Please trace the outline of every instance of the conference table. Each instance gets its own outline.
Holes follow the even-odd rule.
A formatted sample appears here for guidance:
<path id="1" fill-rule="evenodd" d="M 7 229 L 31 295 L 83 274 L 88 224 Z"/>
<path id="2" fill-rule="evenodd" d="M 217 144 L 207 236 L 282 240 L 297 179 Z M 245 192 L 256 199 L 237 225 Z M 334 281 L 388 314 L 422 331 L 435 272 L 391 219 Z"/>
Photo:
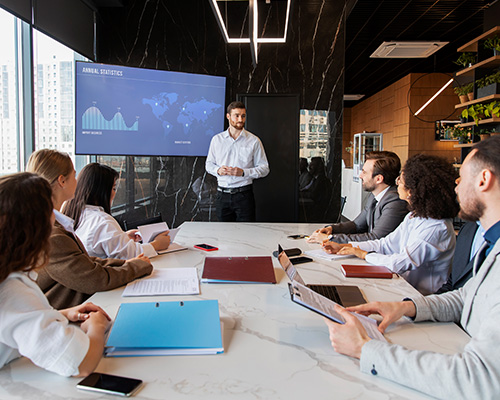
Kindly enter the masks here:
<path id="1" fill-rule="evenodd" d="M 111 291 L 97 293 L 89 300 L 101 306 L 114 318 L 121 302 L 180 301 L 206 299 L 218 299 L 223 330 L 224 353 L 215 355 L 103 358 L 95 371 L 142 379 L 146 384 L 135 396 L 140 399 L 336 399 L 358 398 L 369 399 L 411 399 L 428 398 L 421 393 L 359 371 L 359 361 L 335 352 L 330 343 L 328 331 L 322 317 L 292 302 L 288 290 L 288 280 L 276 258 L 272 256 L 277 284 L 200 284 L 200 295 L 189 296 L 121 297 L 123 287 Z M 196 267 L 201 278 L 205 256 L 270 256 L 280 243 L 284 249 L 297 247 L 304 251 L 320 248 L 319 244 L 309 244 L 303 239 L 287 239 L 288 235 L 310 233 L 321 226 L 317 224 L 279 223 L 233 223 L 187 222 L 182 225 L 175 241 L 189 249 L 152 258 L 154 268 L 173 268 Z M 0 369 L 0 399 L 66 399 L 115 398 L 110 396 L 77 390 L 75 386 L 81 378 L 65 378 L 38 368 L 25 358 L 21 358 Z M 343 284 L 358 285 L 368 301 L 395 301 L 421 295 L 403 279 L 395 275 L 393 279 L 371 279 L 345 278 L 340 269 L 341 262 L 364 264 L 363 260 L 351 258 L 341 261 L 317 260 L 296 266 L 306 283 Z M 400 344 L 412 349 L 419 349 L 451 354 L 462 350 L 470 338 L 457 325 L 450 323 L 415 323 L 403 318 L 388 329 L 386 337 L 390 342 Z M 206 243 L 220 248 L 215 252 L 206 252 L 192 247 L 199 243 Z"/>

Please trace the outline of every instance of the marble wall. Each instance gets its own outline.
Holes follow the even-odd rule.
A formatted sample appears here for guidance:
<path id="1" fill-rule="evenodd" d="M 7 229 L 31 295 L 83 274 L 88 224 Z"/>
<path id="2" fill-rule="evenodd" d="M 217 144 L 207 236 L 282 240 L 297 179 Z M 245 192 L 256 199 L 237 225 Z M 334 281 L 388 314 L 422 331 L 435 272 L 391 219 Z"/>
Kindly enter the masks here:
<path id="1" fill-rule="evenodd" d="M 287 42 L 283 44 L 260 44 L 259 61 L 255 68 L 252 64 L 249 44 L 225 44 L 208 0 L 130 0 L 124 8 L 100 8 L 98 23 L 98 62 L 148 68 L 225 76 L 227 80 L 226 102 L 230 102 L 243 93 L 299 93 L 301 108 L 327 110 L 330 118 L 330 135 L 326 173 L 333 183 L 332 201 L 327 218 L 337 216 L 340 193 L 340 167 L 342 152 L 342 133 L 345 27 L 347 11 L 355 0 L 334 2 L 323 0 L 293 1 Z M 155 157 L 148 160 L 148 171 L 139 181 L 137 173 L 128 168 L 125 176 L 127 180 L 137 180 L 137 186 L 127 182 L 122 189 L 144 192 L 144 199 L 139 207 L 128 203 L 129 219 L 160 212 L 168 224 L 174 226 L 189 220 L 216 220 L 213 203 L 216 180 L 204 170 L 205 157 Z M 282 30 L 281 22 L 273 16 L 284 1 L 271 2 L 259 29 L 264 33 Z M 228 19 L 237 23 L 236 31 L 246 32 L 246 6 L 243 11 L 228 9 Z M 133 199 L 132 193 L 127 193 L 126 198 Z M 125 165 L 134 165 L 130 160 Z"/>

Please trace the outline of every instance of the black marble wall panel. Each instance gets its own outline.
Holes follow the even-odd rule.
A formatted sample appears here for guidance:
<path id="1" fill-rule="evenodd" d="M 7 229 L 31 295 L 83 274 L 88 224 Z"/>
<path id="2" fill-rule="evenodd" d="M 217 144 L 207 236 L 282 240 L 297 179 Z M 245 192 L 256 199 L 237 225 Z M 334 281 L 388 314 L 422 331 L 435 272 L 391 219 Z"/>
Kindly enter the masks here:
<path id="1" fill-rule="evenodd" d="M 225 76 L 227 80 L 226 102 L 231 102 L 239 93 L 299 93 L 301 108 L 309 109 L 328 110 L 330 118 L 330 137 L 326 172 L 333 184 L 333 193 L 327 219 L 337 215 L 340 195 L 340 174 L 342 135 L 345 30 L 347 1 L 293 1 L 287 42 L 283 44 L 260 44 L 259 49 L 259 62 L 255 68 L 252 64 L 249 44 L 225 44 L 208 0 L 130 0 L 125 8 L 99 9 L 98 62 L 148 68 Z M 136 215 L 161 212 L 166 222 L 175 227 L 186 220 L 216 220 L 212 199 L 216 185 L 215 179 L 204 171 L 204 157 L 163 157 L 150 160 L 150 201 L 135 209 Z M 282 27 L 268 26 L 269 22 L 278 23 L 274 13 L 266 13 L 274 16 L 260 23 L 261 32 L 281 31 Z M 228 9 L 228 19 L 238 21 L 246 21 L 246 16 L 231 17 L 232 10 Z M 240 32 L 248 32 L 243 25 Z M 287 118 L 278 114 L 275 118 Z"/>

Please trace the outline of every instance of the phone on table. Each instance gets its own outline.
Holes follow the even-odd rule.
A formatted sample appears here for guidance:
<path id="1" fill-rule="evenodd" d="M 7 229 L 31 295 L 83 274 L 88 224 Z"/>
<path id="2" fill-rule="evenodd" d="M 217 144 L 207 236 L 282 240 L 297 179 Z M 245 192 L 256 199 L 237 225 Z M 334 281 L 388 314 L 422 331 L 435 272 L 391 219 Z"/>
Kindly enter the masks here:
<path id="1" fill-rule="evenodd" d="M 195 248 L 206 251 L 215 251 L 219 249 L 217 247 L 206 244 L 198 244 L 193 246 L 195 247 Z"/>
<path id="2" fill-rule="evenodd" d="M 300 264 L 314 261 L 312 259 L 312 258 L 307 257 L 303 256 L 300 257 L 290 258 L 290 261 L 293 265 Z"/>
<path id="3" fill-rule="evenodd" d="M 121 396 L 129 397 L 139 390 L 143 383 L 142 380 L 95 372 L 92 373 L 77 384 L 78 389 L 86 390 Z"/>
<path id="4" fill-rule="evenodd" d="M 302 239 L 307 238 L 310 236 L 308 235 L 300 234 L 296 234 L 294 235 L 288 235 L 287 238 L 292 239 Z"/>

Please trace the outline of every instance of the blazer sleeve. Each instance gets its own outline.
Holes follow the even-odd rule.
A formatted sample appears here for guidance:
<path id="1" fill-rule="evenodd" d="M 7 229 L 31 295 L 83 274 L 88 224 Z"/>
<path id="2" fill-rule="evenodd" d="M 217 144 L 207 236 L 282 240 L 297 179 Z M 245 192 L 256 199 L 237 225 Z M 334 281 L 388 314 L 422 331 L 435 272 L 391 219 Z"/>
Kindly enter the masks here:
<path id="1" fill-rule="evenodd" d="M 363 346 L 360 363 L 360 367 L 362 372 L 389 379 L 437 398 L 490 399 L 498 398 L 500 391 L 500 373 L 498 363 L 500 356 L 500 349 L 498 345 L 500 338 L 500 326 L 497 322 L 500 318 L 500 304 L 496 304 L 489 312 L 488 319 L 484 321 L 478 334 L 471 339 L 461 352 L 450 355 L 426 351 L 409 350 L 401 346 L 372 340 Z M 437 296 L 430 296 L 416 300 L 417 312 L 417 319 L 424 319 L 428 317 L 433 320 L 448 321 L 457 320 L 462 310 L 464 291 L 460 289 L 456 291 Z"/>
<path id="2" fill-rule="evenodd" d="M 153 268 L 151 264 L 142 260 L 128 261 L 110 258 L 104 259 L 93 257 L 89 257 L 82 244 L 76 236 L 62 229 L 55 228 L 50 238 L 51 251 L 49 264 L 44 268 L 44 272 L 48 274 L 53 280 L 72 290 L 88 294 L 93 294 L 99 291 L 110 290 L 123 285 L 137 278 L 151 273 Z"/>

